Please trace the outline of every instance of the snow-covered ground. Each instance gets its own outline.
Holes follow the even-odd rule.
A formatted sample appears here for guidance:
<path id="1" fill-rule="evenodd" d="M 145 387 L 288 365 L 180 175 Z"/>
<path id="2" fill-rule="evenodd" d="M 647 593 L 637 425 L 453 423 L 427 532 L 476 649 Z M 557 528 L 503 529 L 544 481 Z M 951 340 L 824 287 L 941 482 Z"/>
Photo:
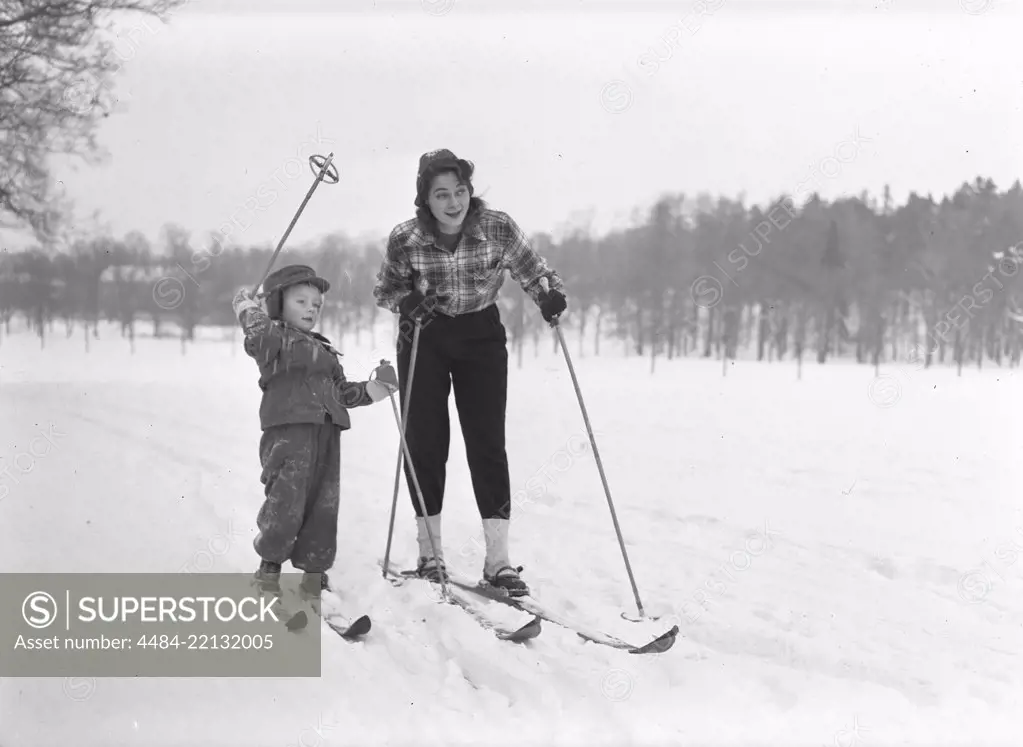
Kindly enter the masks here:
<path id="1" fill-rule="evenodd" d="M 453 606 L 436 604 L 420 583 L 395 589 L 381 579 L 398 443 L 393 411 L 387 402 L 353 412 L 354 428 L 342 437 L 343 510 L 334 580 L 354 607 L 373 616 L 375 628 L 363 644 L 348 644 L 325 632 L 319 679 L 3 679 L 0 683 L 0 743 L 5 747 L 156 745 L 232 746 L 348 745 L 1018 745 L 1023 737 L 1023 585 L 1016 551 L 1022 549 L 1020 376 L 1005 369 L 923 370 L 887 365 L 880 383 L 867 365 L 806 363 L 799 381 L 793 362 L 730 364 L 692 358 L 667 362 L 622 356 L 620 343 L 606 342 L 598 359 L 568 337 L 643 603 L 661 621 L 633 623 L 619 617 L 637 609 L 565 361 L 548 340 L 512 368 L 508 430 L 514 488 L 513 554 L 540 599 L 640 643 L 677 621 L 683 634 L 668 654 L 642 657 L 595 645 L 548 623 L 541 637 L 524 646 L 501 642 Z M 59 324 L 45 347 L 25 332 L 0 340 L 0 462 L 13 470 L 0 483 L 0 568 L 5 572 L 252 572 L 254 516 L 260 504 L 256 366 L 228 341 L 203 340 L 182 351 L 178 341 L 138 339 L 136 354 L 112 327 L 85 352 L 81 330 L 66 340 Z M 455 419 L 443 532 L 448 561 L 475 575 L 482 565 L 482 537 Z M 374 340 L 344 340 L 349 378 L 362 378 L 389 349 L 383 325 Z M 391 557 L 401 566 L 414 559 L 414 520 L 403 483 Z M 41 457 L 29 454 L 31 441 L 45 432 L 52 443 Z"/>

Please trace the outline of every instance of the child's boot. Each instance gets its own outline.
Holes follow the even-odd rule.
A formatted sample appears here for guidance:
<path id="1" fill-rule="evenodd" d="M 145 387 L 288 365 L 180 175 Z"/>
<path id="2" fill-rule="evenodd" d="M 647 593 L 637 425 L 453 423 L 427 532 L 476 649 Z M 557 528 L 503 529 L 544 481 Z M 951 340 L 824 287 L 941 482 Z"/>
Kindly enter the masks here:
<path id="1" fill-rule="evenodd" d="M 309 598 L 325 591 L 330 591 L 328 575 L 325 571 L 318 574 L 305 572 L 300 583 L 300 591 L 304 597 Z M 315 577 L 319 575 L 319 580 Z"/>
<path id="2" fill-rule="evenodd" d="M 258 569 L 253 576 L 253 583 L 259 588 L 262 593 L 277 594 L 281 594 L 280 580 L 281 568 L 281 564 L 265 560 L 262 561 Z"/>

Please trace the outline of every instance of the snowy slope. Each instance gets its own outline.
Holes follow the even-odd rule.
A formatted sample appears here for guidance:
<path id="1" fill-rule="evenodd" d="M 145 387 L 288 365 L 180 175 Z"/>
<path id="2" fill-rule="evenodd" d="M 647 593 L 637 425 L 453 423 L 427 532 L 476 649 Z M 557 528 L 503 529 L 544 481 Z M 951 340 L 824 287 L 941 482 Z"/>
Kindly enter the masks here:
<path id="1" fill-rule="evenodd" d="M 353 412 L 354 428 L 342 437 L 343 511 L 335 584 L 376 626 L 364 644 L 351 645 L 325 633 L 321 679 L 3 679 L 0 683 L 0 743 L 5 747 L 152 745 L 705 745 L 1010 745 L 1021 739 L 1023 584 L 1014 549 L 1021 549 L 1019 378 L 1004 370 L 929 371 L 887 366 L 885 386 L 872 385 L 873 369 L 841 363 L 807 364 L 798 382 L 794 364 L 735 362 L 723 377 L 720 361 L 660 361 L 652 377 L 648 360 L 622 357 L 619 344 L 606 343 L 599 359 L 569 339 L 644 606 L 662 621 L 629 623 L 618 616 L 637 609 L 565 362 L 548 340 L 511 371 L 509 437 L 513 487 L 519 499 L 512 530 L 513 557 L 544 601 L 640 643 L 677 621 L 683 634 L 668 654 L 644 658 L 593 645 L 552 625 L 527 647 L 500 642 L 456 608 L 436 604 L 421 584 L 394 589 L 379 577 L 391 505 L 397 443 L 394 413 L 387 402 Z M 112 328 L 85 353 L 81 333 L 40 341 L 23 333 L 0 340 L 0 461 L 9 466 L 40 432 L 50 432 L 55 446 L 0 495 L 0 569 L 19 572 L 251 572 L 255 513 L 260 503 L 256 366 L 228 342 L 202 341 L 182 352 L 178 342 L 138 339 L 136 355 Z M 455 419 L 443 534 L 448 561 L 475 575 L 482 564 L 482 537 Z M 345 340 L 347 373 L 358 379 L 389 352 L 383 325 L 373 340 Z M 401 566 L 414 559 L 414 515 L 403 483 L 391 557 Z"/>

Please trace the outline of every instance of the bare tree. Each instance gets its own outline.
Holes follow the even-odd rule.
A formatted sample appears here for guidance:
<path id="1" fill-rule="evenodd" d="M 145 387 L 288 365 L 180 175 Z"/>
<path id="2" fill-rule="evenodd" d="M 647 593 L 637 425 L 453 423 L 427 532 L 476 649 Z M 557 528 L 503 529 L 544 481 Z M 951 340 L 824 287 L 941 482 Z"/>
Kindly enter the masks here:
<path id="1" fill-rule="evenodd" d="M 65 207 L 53 193 L 48 160 L 53 155 L 74 155 L 91 162 L 101 155 L 95 138 L 96 124 L 111 113 L 114 102 L 109 81 L 119 64 L 112 52 L 111 20 L 117 13 L 139 13 L 160 18 L 189 0 L 1 0 L 0 5 L 0 227 L 31 228 L 42 243 L 54 240 Z"/>

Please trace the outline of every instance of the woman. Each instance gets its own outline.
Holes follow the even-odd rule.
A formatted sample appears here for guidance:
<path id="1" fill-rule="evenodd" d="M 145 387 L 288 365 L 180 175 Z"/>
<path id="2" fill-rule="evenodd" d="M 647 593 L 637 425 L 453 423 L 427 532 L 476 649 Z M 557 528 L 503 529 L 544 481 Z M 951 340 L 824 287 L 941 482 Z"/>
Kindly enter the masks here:
<path id="1" fill-rule="evenodd" d="M 509 560 L 508 542 L 511 500 L 505 429 L 508 371 L 507 335 L 496 302 L 506 269 L 538 306 L 548 323 L 567 308 L 561 279 L 531 247 L 518 225 L 505 213 L 489 209 L 473 192 L 473 164 L 444 149 L 421 156 L 416 185 L 416 216 L 393 228 L 374 291 L 378 305 L 399 314 L 403 330 L 419 320 L 420 332 L 411 392 L 407 391 L 412 335 L 399 339 L 397 354 L 402 408 L 411 396 L 405 435 L 428 515 L 423 517 L 409 467 L 405 463 L 405 474 L 417 519 L 420 576 L 438 581 L 445 572 L 441 539 L 441 518 L 450 436 L 448 397 L 453 389 L 476 501 L 483 524 L 486 549 L 483 579 L 517 597 L 530 592 Z M 435 557 L 430 540 L 431 532 L 438 549 Z"/>

